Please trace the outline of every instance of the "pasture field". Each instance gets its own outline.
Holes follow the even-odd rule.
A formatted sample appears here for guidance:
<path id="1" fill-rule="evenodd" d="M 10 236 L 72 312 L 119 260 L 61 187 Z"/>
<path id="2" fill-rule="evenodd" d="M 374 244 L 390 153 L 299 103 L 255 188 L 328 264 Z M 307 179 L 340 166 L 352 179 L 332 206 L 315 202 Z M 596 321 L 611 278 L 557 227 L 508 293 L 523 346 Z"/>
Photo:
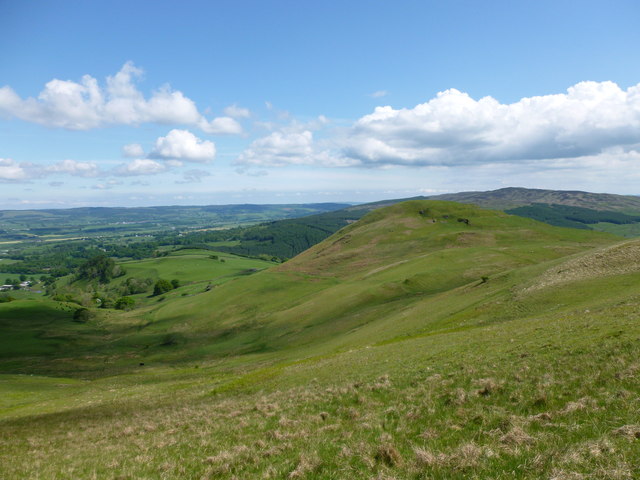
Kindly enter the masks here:
<path id="1" fill-rule="evenodd" d="M 221 261 L 232 277 L 204 293 L 182 295 L 181 289 L 130 312 L 100 311 L 87 323 L 72 322 L 72 305 L 48 300 L 22 300 L 0 305 L 1 328 L 12 336 L 2 340 L 0 387 L 0 478 L 102 478 L 139 479 L 206 478 L 553 479 L 631 479 L 640 477 L 640 291 L 640 242 L 591 231 L 557 228 L 526 219 L 445 202 L 414 201 L 375 211 L 290 261 L 250 275 L 239 275 L 246 264 Z M 127 263 L 127 275 L 188 275 L 195 282 L 205 282 L 210 253 L 184 251 L 166 257 Z"/>

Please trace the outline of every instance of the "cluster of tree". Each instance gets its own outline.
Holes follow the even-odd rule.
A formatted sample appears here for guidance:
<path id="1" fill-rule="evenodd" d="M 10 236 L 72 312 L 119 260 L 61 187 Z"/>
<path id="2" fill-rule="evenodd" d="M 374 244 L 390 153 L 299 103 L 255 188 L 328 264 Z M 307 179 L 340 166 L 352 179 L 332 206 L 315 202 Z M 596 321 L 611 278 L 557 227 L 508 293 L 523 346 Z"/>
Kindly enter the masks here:
<path id="1" fill-rule="evenodd" d="M 160 279 L 155 282 L 153 292 L 153 296 L 161 295 L 179 287 L 180 283 L 178 279 L 174 279 L 170 281 L 164 279 Z"/>
<path id="2" fill-rule="evenodd" d="M 89 280 L 89 281 L 96 280 L 100 283 L 108 283 L 112 278 L 121 276 L 125 274 L 124 269 L 115 263 L 113 259 L 103 254 L 98 254 L 80 265 L 77 271 L 77 278 Z"/>
<path id="3" fill-rule="evenodd" d="M 10 254 L 9 258 L 17 261 L 13 263 L 3 266 L 3 270 L 8 273 L 14 273 L 30 275 L 39 274 L 44 274 L 55 277 L 60 277 L 73 273 L 85 262 L 89 259 L 104 252 L 97 247 L 93 242 L 82 241 L 78 242 L 66 242 L 58 244 L 48 245 L 40 245 L 36 248 L 15 253 Z"/>
<path id="4" fill-rule="evenodd" d="M 602 222 L 617 224 L 627 224 L 640 222 L 640 217 L 628 215 L 619 212 L 595 210 L 581 207 L 553 204 L 534 204 L 532 205 L 506 210 L 507 213 L 529 218 L 547 223 L 551 225 L 558 226 L 582 229 L 590 229 L 589 224 L 594 224 Z"/>
<path id="5" fill-rule="evenodd" d="M 12 286 L 14 290 L 19 290 L 21 281 L 17 278 L 7 278 L 5 281 L 5 285 L 10 285 Z M 21 275 L 21 279 L 23 276 L 25 275 Z"/>
<path id="6" fill-rule="evenodd" d="M 152 278 L 147 278 L 143 279 L 130 277 L 126 279 L 122 286 L 122 295 L 125 296 L 144 293 L 148 291 L 154 283 Z"/>
<path id="7" fill-rule="evenodd" d="M 152 257 L 158 246 L 157 242 L 150 240 L 146 241 L 126 244 L 113 244 L 103 243 L 101 247 L 109 256 L 119 258 L 129 258 L 138 260 Z"/>

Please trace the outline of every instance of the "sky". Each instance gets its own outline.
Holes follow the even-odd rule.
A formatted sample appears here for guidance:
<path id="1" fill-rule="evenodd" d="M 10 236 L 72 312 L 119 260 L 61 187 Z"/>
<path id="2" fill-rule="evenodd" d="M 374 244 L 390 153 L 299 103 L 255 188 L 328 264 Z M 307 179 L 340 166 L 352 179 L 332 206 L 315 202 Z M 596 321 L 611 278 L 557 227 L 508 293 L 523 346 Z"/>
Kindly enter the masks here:
<path id="1" fill-rule="evenodd" d="M 0 0 L 0 209 L 256 203 L 359 202 L 512 186 L 632 194 L 640 194 L 640 5 L 636 0 L 436 1 L 256 1 L 26 0 Z"/>

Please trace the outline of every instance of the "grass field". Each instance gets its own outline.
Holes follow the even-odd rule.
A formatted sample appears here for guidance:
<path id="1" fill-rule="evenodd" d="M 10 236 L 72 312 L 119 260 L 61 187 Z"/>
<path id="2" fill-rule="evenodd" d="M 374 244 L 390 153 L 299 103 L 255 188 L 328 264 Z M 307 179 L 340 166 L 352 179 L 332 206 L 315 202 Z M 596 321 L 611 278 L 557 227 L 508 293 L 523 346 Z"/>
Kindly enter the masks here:
<path id="1" fill-rule="evenodd" d="M 444 202 L 409 202 L 374 212 L 289 262 L 248 276 L 237 275 L 207 292 L 189 296 L 177 295 L 130 312 L 102 312 L 86 324 L 73 324 L 69 305 L 47 301 L 18 301 L 0 306 L 3 330 L 12 336 L 2 344 L 0 387 L 0 478 L 114 478 L 129 479 L 212 478 L 547 479 L 631 479 L 640 477 L 640 381 L 640 292 L 640 243 L 595 232 L 555 228 L 529 220 Z M 164 258 L 130 263 L 128 273 L 167 275 L 190 271 L 204 282 L 209 260 L 204 253 L 182 251 L 181 265 L 163 263 Z"/>

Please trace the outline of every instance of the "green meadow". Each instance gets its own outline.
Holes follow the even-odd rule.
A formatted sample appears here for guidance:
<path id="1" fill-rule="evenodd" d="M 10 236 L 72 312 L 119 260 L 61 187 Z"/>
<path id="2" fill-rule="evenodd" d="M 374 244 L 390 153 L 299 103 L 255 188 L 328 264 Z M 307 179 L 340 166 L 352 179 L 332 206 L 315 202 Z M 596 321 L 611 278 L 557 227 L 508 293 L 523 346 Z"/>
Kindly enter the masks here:
<path id="1" fill-rule="evenodd" d="M 524 218 L 448 201 L 409 201 L 376 210 L 286 263 L 278 264 L 204 250 L 180 250 L 163 257 L 121 263 L 127 274 L 112 281 L 115 288 L 129 277 L 178 279 L 182 286 L 159 298 L 140 293 L 137 308 L 127 311 L 92 308 L 93 316 L 83 324 L 72 321 L 77 305 L 43 298 L 0 303 L 0 478 L 212 479 L 216 478 L 403 479 L 632 479 L 640 477 L 640 291 L 640 242 L 600 232 L 555 227 Z"/>

